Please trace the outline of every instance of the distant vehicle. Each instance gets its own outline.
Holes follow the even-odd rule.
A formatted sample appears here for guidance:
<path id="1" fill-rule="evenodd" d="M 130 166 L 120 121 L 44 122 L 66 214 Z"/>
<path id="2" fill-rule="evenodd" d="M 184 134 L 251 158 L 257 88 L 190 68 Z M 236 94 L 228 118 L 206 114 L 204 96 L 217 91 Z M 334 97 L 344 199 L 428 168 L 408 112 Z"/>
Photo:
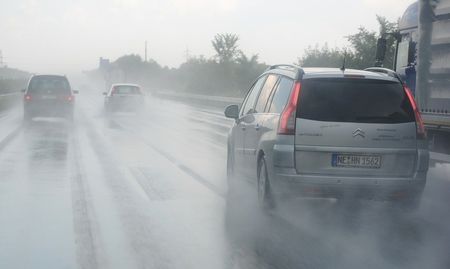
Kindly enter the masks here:
<path id="1" fill-rule="evenodd" d="M 34 117 L 63 117 L 73 121 L 74 111 L 74 106 L 75 98 L 74 94 L 78 94 L 78 91 L 72 89 L 67 78 L 65 76 L 53 75 L 33 75 L 29 81 L 27 88 L 23 90 L 24 94 L 24 120 L 29 121 Z"/>
<path id="2" fill-rule="evenodd" d="M 135 84 L 113 84 L 108 92 L 104 92 L 105 98 L 104 105 L 107 113 L 119 111 L 139 111 L 144 107 L 145 103 L 145 97 L 142 91 L 140 86 Z"/>
<path id="3" fill-rule="evenodd" d="M 433 15 L 425 16 L 421 16 L 422 9 L 419 7 L 420 1 L 411 4 L 404 13 L 399 22 L 399 32 L 393 33 L 397 38 L 397 48 L 395 54 L 393 69 L 399 74 L 416 96 L 424 121 L 426 128 L 429 130 L 433 140 L 437 139 L 445 141 L 450 146 L 450 0 L 441 0 L 436 3 Z M 378 44 L 377 61 L 382 65 L 384 58 L 384 53 L 386 50 L 386 39 L 383 35 Z M 419 53 L 419 47 L 423 47 L 422 53 Z M 427 29 L 420 33 L 419 28 Z M 431 63 L 428 71 L 427 63 Z"/>
<path id="4" fill-rule="evenodd" d="M 235 119 L 236 123 L 231 129 L 228 139 L 228 161 L 227 168 L 230 192 L 236 191 L 243 178 L 255 184 L 261 206 L 268 208 L 274 207 L 278 197 L 307 197 L 393 201 L 406 209 L 415 209 L 419 204 L 426 181 L 429 161 L 425 129 L 413 96 L 397 77 L 375 72 L 321 68 L 304 68 L 288 65 L 280 65 L 271 67 L 257 79 L 249 91 L 240 109 L 235 105 L 228 106 L 225 111 L 226 117 Z"/>

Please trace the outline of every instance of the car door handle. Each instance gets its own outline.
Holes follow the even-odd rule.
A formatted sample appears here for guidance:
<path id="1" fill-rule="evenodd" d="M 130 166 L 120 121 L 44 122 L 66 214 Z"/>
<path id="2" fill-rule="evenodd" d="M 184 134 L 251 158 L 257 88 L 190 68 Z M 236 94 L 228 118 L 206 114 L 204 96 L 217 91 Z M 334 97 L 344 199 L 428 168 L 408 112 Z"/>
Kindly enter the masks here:
<path id="1" fill-rule="evenodd" d="M 260 125 L 258 124 L 255 125 L 255 130 L 258 131 L 259 131 L 260 127 Z"/>
<path id="2" fill-rule="evenodd" d="M 241 128 L 241 130 L 245 131 L 246 130 L 246 126 L 244 125 L 242 125 Z"/>

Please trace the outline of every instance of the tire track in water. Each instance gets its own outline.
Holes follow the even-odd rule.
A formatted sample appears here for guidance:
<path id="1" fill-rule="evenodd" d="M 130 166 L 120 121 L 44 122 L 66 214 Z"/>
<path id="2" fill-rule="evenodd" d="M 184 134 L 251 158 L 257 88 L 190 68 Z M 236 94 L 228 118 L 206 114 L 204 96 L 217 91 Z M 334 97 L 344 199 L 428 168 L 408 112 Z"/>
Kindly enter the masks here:
<path id="1" fill-rule="evenodd" d="M 306 268 L 327 264 L 334 252 L 330 249 L 333 248 L 316 236 L 308 233 L 308 231 L 294 225 L 282 217 L 275 214 L 271 214 L 267 216 L 260 214 L 257 207 L 244 205 L 239 201 L 233 201 L 237 203 L 238 211 L 238 215 L 242 213 L 237 224 L 241 227 L 249 227 L 249 229 L 244 228 L 243 231 L 239 227 L 237 232 L 238 242 L 232 242 L 233 248 L 244 249 L 246 253 L 251 253 L 266 266 L 276 268 L 293 268 L 289 265 L 302 265 Z M 140 140 L 146 146 L 156 152 L 190 178 L 200 184 L 219 197 L 227 201 L 226 189 L 221 189 L 195 171 L 180 160 L 175 155 L 168 153 L 160 148 L 157 144 L 149 141 L 142 135 L 137 134 L 132 128 L 130 129 L 128 125 L 123 125 L 114 119 L 108 119 L 109 126 L 118 130 L 131 134 L 133 138 Z M 152 189 L 148 182 L 150 179 L 147 175 L 138 169 L 130 169 L 133 176 L 149 198 L 151 200 L 156 200 L 163 199 L 162 194 Z M 94 138 L 99 135 L 92 125 L 92 141 L 96 151 L 99 150 L 98 155 L 104 157 L 110 155 L 108 148 L 102 149 L 97 146 L 103 142 L 100 137 Z M 322 261 L 316 257 L 310 258 L 315 253 L 322 253 L 327 256 L 326 261 Z M 303 246 L 292 242 L 308 242 L 308 246 L 305 250 Z M 112 178 L 118 174 L 113 171 L 110 171 Z M 292 249 L 286 254 L 286 246 Z M 235 218 L 234 213 L 231 211 L 231 219 Z M 246 256 L 242 259 L 247 260 Z M 117 170 L 116 167 L 111 170 Z M 235 264 L 234 260 L 231 264 Z M 109 167 L 112 165 L 105 165 Z"/>
<path id="2" fill-rule="evenodd" d="M 240 218 L 238 226 L 248 227 L 252 227 L 250 230 L 246 229 L 238 228 L 237 236 L 246 241 L 252 242 L 254 249 L 262 264 L 271 268 L 283 268 L 285 263 L 290 264 L 285 268 L 290 268 L 294 264 L 302 264 L 301 268 L 309 268 L 319 264 L 326 264 L 326 262 L 318 259 L 307 258 L 302 260 L 302 258 L 309 257 L 320 250 L 327 249 L 328 251 L 327 255 L 331 254 L 330 246 L 323 241 L 318 239 L 316 235 L 311 235 L 306 231 L 294 225 L 276 212 L 271 212 L 266 215 L 261 213 L 256 205 L 244 205 L 239 201 L 230 201 L 226 190 L 222 190 L 213 184 L 193 170 L 177 160 L 177 158 L 153 145 L 141 136 L 137 136 L 138 139 L 150 148 L 157 152 L 175 166 L 186 174 L 191 178 L 202 185 L 221 198 L 228 202 L 239 204 L 237 210 L 238 214 L 242 213 L 243 207 L 245 212 Z M 293 248 L 286 256 L 284 246 L 287 240 L 292 244 L 293 238 L 298 239 L 302 242 L 305 241 L 310 242 L 308 248 L 304 249 L 294 243 L 291 248 Z M 119 129 L 136 135 L 116 121 L 110 120 L 114 127 Z M 233 241 L 237 248 L 243 243 Z M 234 218 L 237 216 L 230 216 L 227 211 L 227 218 Z M 227 210 L 235 211 L 236 208 Z M 287 263 L 286 259 L 291 259 Z M 276 265 L 283 265 L 279 267 Z"/>
<path id="3" fill-rule="evenodd" d="M 113 150 L 107 147 L 99 132 L 86 115 L 82 114 L 81 117 L 86 125 L 88 138 L 94 152 L 97 156 L 101 169 L 114 196 L 121 222 L 124 228 L 124 232 L 127 236 L 127 240 L 130 247 L 130 253 L 133 257 L 133 263 L 137 265 L 129 268 L 171 268 L 171 262 L 161 246 L 161 242 L 155 241 L 150 239 L 157 237 L 154 233 L 152 225 L 145 216 L 146 213 L 139 210 L 137 198 L 130 185 L 130 179 L 123 173 L 125 173 L 120 167 L 120 160 L 116 158 Z M 144 191 L 147 196 L 148 194 Z"/>
<path id="4" fill-rule="evenodd" d="M 76 255 L 79 268 L 85 269 L 98 268 L 103 268 L 99 262 L 99 252 L 97 246 L 98 239 L 95 236 L 95 224 L 92 217 L 92 209 L 88 203 L 89 192 L 84 183 L 85 177 L 85 172 L 80 160 L 81 160 L 80 145 L 78 138 L 77 128 L 74 127 L 74 131 L 72 135 L 72 161 L 74 170 L 71 175 L 72 199 L 72 205 L 76 250 Z"/>

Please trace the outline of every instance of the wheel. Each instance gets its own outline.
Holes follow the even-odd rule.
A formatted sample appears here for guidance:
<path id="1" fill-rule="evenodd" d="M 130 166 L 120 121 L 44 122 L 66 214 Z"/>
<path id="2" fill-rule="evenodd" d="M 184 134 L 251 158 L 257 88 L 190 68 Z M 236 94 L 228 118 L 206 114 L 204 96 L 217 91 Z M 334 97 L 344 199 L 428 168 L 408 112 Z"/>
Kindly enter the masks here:
<path id="1" fill-rule="evenodd" d="M 262 156 L 259 162 L 257 177 L 258 176 L 257 184 L 258 194 L 258 199 L 260 206 L 265 210 L 275 209 L 275 204 L 270 186 L 270 182 L 269 177 L 267 170 L 267 165 L 264 156 Z"/>

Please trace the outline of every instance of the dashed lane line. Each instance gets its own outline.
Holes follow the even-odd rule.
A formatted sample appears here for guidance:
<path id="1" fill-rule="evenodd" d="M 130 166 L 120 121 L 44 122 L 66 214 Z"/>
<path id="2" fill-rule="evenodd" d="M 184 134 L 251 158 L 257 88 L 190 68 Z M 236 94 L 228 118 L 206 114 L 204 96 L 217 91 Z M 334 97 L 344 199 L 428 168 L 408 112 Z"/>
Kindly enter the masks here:
<path id="1" fill-rule="evenodd" d="M 141 137 L 138 137 L 142 142 L 157 152 L 165 158 L 182 171 L 188 175 L 202 185 L 207 188 L 214 193 L 222 198 L 226 198 L 226 192 L 222 190 L 218 187 L 210 182 L 205 178 L 184 164 L 179 161 L 174 157 L 170 154 L 164 151 L 152 144 L 147 141 Z M 123 130 L 128 130 L 120 124 L 113 120 L 114 126 Z"/>

